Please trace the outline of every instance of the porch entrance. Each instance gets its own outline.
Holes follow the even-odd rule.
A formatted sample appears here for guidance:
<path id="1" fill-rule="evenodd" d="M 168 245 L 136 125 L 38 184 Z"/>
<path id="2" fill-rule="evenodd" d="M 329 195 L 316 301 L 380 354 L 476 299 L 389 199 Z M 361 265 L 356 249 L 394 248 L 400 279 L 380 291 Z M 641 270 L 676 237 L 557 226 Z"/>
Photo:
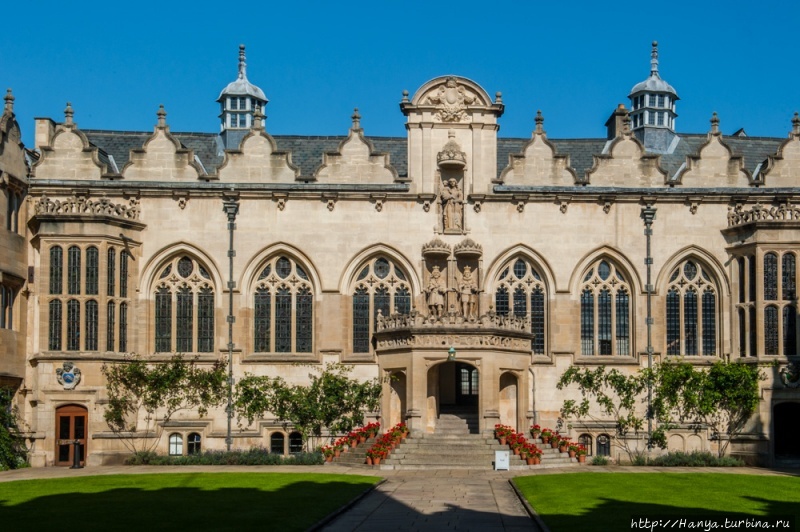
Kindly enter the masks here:
<path id="1" fill-rule="evenodd" d="M 71 466 L 73 463 L 75 447 L 72 442 L 77 439 L 80 443 L 79 448 L 79 457 L 81 465 L 85 465 L 87 435 L 87 428 L 88 414 L 87 409 L 81 406 L 73 405 L 59 407 L 56 411 L 56 426 L 57 430 L 56 447 L 56 466 Z"/>
<path id="2" fill-rule="evenodd" d="M 797 423 L 800 418 L 800 403 L 794 403 L 790 402 L 777 404 L 773 408 L 774 444 L 775 459 L 780 460 L 800 460 L 800 424 Z"/>

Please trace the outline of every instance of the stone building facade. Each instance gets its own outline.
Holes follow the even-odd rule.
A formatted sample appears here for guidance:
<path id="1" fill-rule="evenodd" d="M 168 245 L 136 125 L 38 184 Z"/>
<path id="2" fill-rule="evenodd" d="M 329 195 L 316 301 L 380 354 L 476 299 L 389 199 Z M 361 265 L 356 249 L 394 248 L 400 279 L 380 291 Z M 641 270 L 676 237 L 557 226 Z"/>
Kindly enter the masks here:
<path id="1" fill-rule="evenodd" d="M 386 377 L 380 417 L 385 426 L 404 419 L 414 432 L 434 431 L 439 413 L 455 408 L 476 412 L 482 432 L 502 422 L 523 430 L 533 422 L 556 427 L 562 402 L 574 394 L 555 389 L 560 376 L 570 365 L 606 365 L 632 372 L 647 365 L 647 293 L 652 293 L 652 343 L 655 362 L 679 356 L 702 367 L 722 358 L 763 366 L 769 378 L 762 383 L 760 408 L 731 451 L 763 464 L 800 455 L 793 428 L 800 413 L 800 390 L 797 386 L 797 261 L 800 250 L 800 119 L 795 115 L 786 138 L 723 137 L 715 114 L 707 133 L 676 134 L 676 90 L 660 78 L 655 45 L 649 74 L 609 116 L 607 139 L 549 139 L 539 112 L 530 139 L 498 137 L 504 102 L 464 76 L 442 76 L 402 95 L 400 106 L 408 134 L 401 138 L 369 137 L 355 110 L 349 131 L 341 137 L 282 136 L 265 130 L 266 94 L 248 80 L 242 47 L 237 78 L 220 93 L 221 133 L 172 133 L 162 106 L 152 132 L 81 130 L 68 104 L 63 121 L 36 119 L 34 148 L 22 149 L 9 93 L 1 123 L 2 207 L 8 218 L 0 243 L 0 272 L 9 325 L 0 329 L 0 380 L 14 389 L 30 435 L 34 465 L 67 464 L 64 438 L 83 439 L 88 463 L 111 463 L 125 451 L 102 420 L 106 393 L 100 367 L 135 353 L 155 362 L 182 351 L 206 363 L 228 356 L 227 301 L 233 295 L 233 375 L 261 374 L 303 383 L 309 371 L 303 364 L 347 363 L 360 378 Z M 174 453 L 225 447 L 226 415 L 221 409 L 204 417 L 182 412 L 166 430 L 159 450 Z M 298 443 L 282 422 L 268 418 L 234 430 L 234 447 L 261 445 L 288 452 Z M 610 419 L 573 420 L 571 434 L 593 445 L 593 453 L 606 453 L 615 428 Z M 670 435 L 671 449 L 715 449 L 710 433 L 679 429 Z M 232 284 L 228 278 L 228 220 L 222 203 L 237 201 Z M 652 279 L 648 287 L 643 212 L 653 212 Z"/>

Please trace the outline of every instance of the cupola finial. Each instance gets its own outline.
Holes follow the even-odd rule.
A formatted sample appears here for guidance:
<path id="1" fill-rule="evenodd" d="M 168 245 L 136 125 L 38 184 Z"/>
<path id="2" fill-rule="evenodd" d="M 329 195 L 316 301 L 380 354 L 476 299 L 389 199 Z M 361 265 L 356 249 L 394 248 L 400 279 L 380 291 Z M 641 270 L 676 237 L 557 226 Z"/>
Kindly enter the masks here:
<path id="1" fill-rule="evenodd" d="M 167 114 L 163 104 L 161 104 L 157 112 L 157 127 L 162 128 L 166 127 L 166 118 Z"/>
<path id="2" fill-rule="evenodd" d="M 256 103 L 253 118 L 253 129 L 260 130 L 264 128 L 263 121 L 265 117 L 260 104 Z"/>
<path id="3" fill-rule="evenodd" d="M 796 113 L 795 111 L 792 121 L 793 129 L 793 134 L 796 135 L 800 135 L 800 116 L 797 111 Z"/>
<path id="4" fill-rule="evenodd" d="M 658 42 L 653 40 L 652 44 L 651 59 L 651 76 L 660 77 L 658 71 Z"/>
<path id="5" fill-rule="evenodd" d="M 64 125 L 68 126 L 72 126 L 73 124 L 73 118 L 74 112 L 70 102 L 67 102 L 66 107 L 64 111 L 65 116 L 65 120 Z"/>
<path id="6" fill-rule="evenodd" d="M 246 64 L 245 45 L 240 43 L 239 48 L 239 53 L 238 76 L 239 79 L 246 79 Z"/>
<path id="7" fill-rule="evenodd" d="M 535 133 L 540 134 L 544 133 L 543 126 L 544 119 L 541 110 L 537 110 L 535 121 L 536 126 L 535 127 Z"/>
<path id="8" fill-rule="evenodd" d="M 354 112 L 352 116 L 351 115 L 352 123 L 352 130 L 359 130 L 360 128 L 360 122 L 361 116 L 359 113 L 358 108 L 354 108 Z"/>
<path id="9" fill-rule="evenodd" d="M 7 114 L 13 114 L 13 103 L 15 99 L 12 93 L 12 89 L 8 88 L 6 94 L 4 98 L 5 102 L 5 106 L 4 109 Z"/>

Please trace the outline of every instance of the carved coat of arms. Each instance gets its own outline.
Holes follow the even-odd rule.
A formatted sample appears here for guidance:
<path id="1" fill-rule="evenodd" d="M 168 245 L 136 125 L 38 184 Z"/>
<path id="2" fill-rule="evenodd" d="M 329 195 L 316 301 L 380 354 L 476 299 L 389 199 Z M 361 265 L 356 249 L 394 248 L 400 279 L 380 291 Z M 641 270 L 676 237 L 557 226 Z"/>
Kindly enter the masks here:
<path id="1" fill-rule="evenodd" d="M 800 388 L 800 363 L 794 362 L 783 368 L 779 371 L 781 381 L 786 387 L 793 388 Z"/>
<path id="2" fill-rule="evenodd" d="M 62 385 L 65 390 L 72 390 L 78 385 L 81 380 L 81 371 L 71 362 L 64 362 L 61 368 L 56 368 L 56 374 L 58 382 Z"/>
<path id="3" fill-rule="evenodd" d="M 430 104 L 437 105 L 437 111 L 436 116 L 443 122 L 459 122 L 467 120 L 468 116 L 465 111 L 466 107 L 476 102 L 477 98 L 471 94 L 462 86 L 457 83 L 455 78 L 451 77 L 446 80 L 444 85 L 440 86 L 437 92 L 429 95 L 427 99 Z"/>

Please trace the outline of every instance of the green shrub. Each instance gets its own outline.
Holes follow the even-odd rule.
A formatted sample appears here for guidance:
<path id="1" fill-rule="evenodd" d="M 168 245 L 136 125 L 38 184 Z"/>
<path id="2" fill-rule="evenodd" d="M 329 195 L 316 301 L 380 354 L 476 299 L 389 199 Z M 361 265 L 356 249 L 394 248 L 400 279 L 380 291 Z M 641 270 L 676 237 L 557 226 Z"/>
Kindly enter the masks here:
<path id="1" fill-rule="evenodd" d="M 608 457 L 604 456 L 597 455 L 593 457 L 591 461 L 591 465 L 600 466 L 605 466 L 609 464 L 609 460 Z"/>
<path id="2" fill-rule="evenodd" d="M 281 454 L 271 453 L 265 448 L 254 447 L 247 450 L 221 451 L 211 450 L 196 454 L 184 456 L 176 456 L 160 455 L 153 452 L 140 452 L 133 455 L 125 461 L 126 465 L 321 465 L 324 461 L 323 455 L 317 452 L 311 453 L 301 453 L 285 456 Z"/>
<path id="3" fill-rule="evenodd" d="M 27 451 L 24 440 L 19 434 L 19 428 L 18 413 L 16 407 L 12 405 L 13 393 L 11 390 L 0 388 L 0 471 L 11 469 L 15 469 L 29 467 L 27 459 Z"/>
<path id="4" fill-rule="evenodd" d="M 743 461 L 737 458 L 726 456 L 720 457 L 707 451 L 693 451 L 689 453 L 678 451 L 673 451 L 666 454 L 650 459 L 647 465 L 667 467 L 736 467 L 745 465 Z"/>

